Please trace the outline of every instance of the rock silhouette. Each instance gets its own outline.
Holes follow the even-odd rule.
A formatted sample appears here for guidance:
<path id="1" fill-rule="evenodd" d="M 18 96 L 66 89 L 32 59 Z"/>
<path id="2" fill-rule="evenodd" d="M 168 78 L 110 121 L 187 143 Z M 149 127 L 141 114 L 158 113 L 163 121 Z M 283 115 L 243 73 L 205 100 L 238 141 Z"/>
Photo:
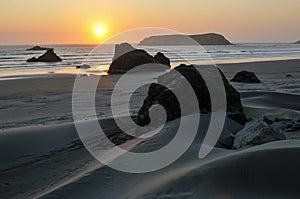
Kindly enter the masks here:
<path id="1" fill-rule="evenodd" d="M 205 82 L 201 75 L 193 65 L 186 65 L 182 64 L 174 69 L 158 78 L 158 84 L 154 83 L 150 85 L 147 98 L 144 101 L 143 105 L 138 113 L 137 123 L 142 126 L 144 126 L 150 123 L 149 110 L 152 106 L 158 104 L 162 105 L 165 109 L 167 113 L 167 121 L 173 120 L 177 118 L 181 117 L 181 112 L 180 105 L 178 100 L 171 90 L 161 85 L 165 85 L 170 88 L 175 89 L 181 89 L 183 81 L 183 78 L 178 78 L 178 76 L 171 71 L 175 70 L 183 75 L 190 84 L 194 90 L 198 100 L 200 110 L 203 114 L 211 111 L 211 101 L 209 91 Z M 243 108 L 241 104 L 240 95 L 229 83 L 222 72 L 220 71 L 225 88 L 226 93 L 227 97 L 227 115 L 234 120 L 241 124 L 245 124 L 247 120 L 246 116 L 244 115 Z M 194 109 L 191 106 L 191 112 L 186 114 L 192 114 Z"/>
<path id="2" fill-rule="evenodd" d="M 125 73 L 135 67 L 145 64 L 153 63 L 164 64 L 170 66 L 170 60 L 161 53 L 159 53 L 153 57 L 144 50 L 140 49 L 136 49 L 129 44 L 127 43 L 122 43 L 124 44 L 116 45 L 115 48 L 115 54 L 112 62 L 108 71 L 109 74 L 112 74 Z M 153 71 L 158 70 L 162 70 L 160 69 L 162 68 L 153 66 Z"/>
<path id="3" fill-rule="evenodd" d="M 232 45 L 224 36 L 219 34 L 213 33 L 210 33 L 206 34 L 186 35 L 171 35 L 153 36 L 146 38 L 139 43 L 138 45 L 142 45 L 146 46 L 151 45 Z"/>
<path id="4" fill-rule="evenodd" d="M 38 46 L 33 46 L 35 47 L 29 48 L 26 50 L 38 51 L 49 50 L 50 48 Z"/>
<path id="5" fill-rule="evenodd" d="M 87 69 L 91 68 L 91 66 L 87 64 L 84 64 L 76 66 L 76 69 Z"/>
<path id="6" fill-rule="evenodd" d="M 53 49 L 48 49 L 45 53 L 37 58 L 35 57 L 28 59 L 27 62 L 58 62 L 63 60 L 57 55 L 55 53 Z"/>
<path id="7" fill-rule="evenodd" d="M 238 72 L 233 78 L 232 80 L 231 78 L 231 82 L 235 82 L 248 83 L 259 83 L 261 82 L 255 74 L 256 73 L 245 71 L 240 71 L 242 72 Z"/>

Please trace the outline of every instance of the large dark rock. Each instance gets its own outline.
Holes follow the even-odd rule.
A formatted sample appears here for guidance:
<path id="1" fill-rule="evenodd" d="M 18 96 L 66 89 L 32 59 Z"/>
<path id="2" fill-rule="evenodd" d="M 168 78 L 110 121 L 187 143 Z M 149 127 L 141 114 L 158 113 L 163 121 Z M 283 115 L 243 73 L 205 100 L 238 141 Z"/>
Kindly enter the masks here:
<path id="1" fill-rule="evenodd" d="M 294 43 L 295 44 L 300 44 L 300 40 Z"/>
<path id="2" fill-rule="evenodd" d="M 245 127 L 234 136 L 234 142 L 233 147 L 234 149 L 238 149 L 247 146 L 252 146 L 266 143 L 279 140 L 285 140 L 286 138 L 282 131 L 281 130 L 275 128 L 271 125 L 260 119 L 256 119 L 249 122 L 245 125 Z"/>
<path id="3" fill-rule="evenodd" d="M 27 60 L 27 62 L 58 62 L 63 60 L 57 55 L 55 53 L 53 49 L 48 49 L 45 53 L 37 58 L 34 57 Z"/>
<path id="4" fill-rule="evenodd" d="M 33 46 L 35 47 L 29 48 L 26 50 L 38 51 L 49 50 L 50 48 L 38 46 Z"/>
<path id="5" fill-rule="evenodd" d="M 246 71 L 242 71 L 240 72 L 239 72 L 235 75 L 233 79 L 231 79 L 231 82 L 235 82 L 248 83 L 259 83 L 261 82 L 255 74 L 256 73 Z"/>
<path id="6" fill-rule="evenodd" d="M 144 126 L 150 123 L 149 111 L 150 107 L 156 104 L 163 105 L 167 113 L 167 121 L 169 121 L 181 117 L 181 111 L 180 106 L 178 100 L 171 90 L 166 88 L 172 88 L 180 89 L 183 82 L 183 78 L 178 78 L 172 70 L 175 70 L 177 71 L 185 77 L 194 90 L 198 100 L 200 110 L 203 114 L 211 111 L 211 103 L 209 91 L 204 80 L 196 68 L 192 65 L 188 66 L 183 64 L 173 69 L 158 78 L 158 84 L 154 83 L 150 85 L 147 98 L 144 101 L 143 105 L 138 113 L 137 123 L 142 126 Z M 220 70 L 224 84 L 227 97 L 227 113 L 229 117 L 241 124 L 246 123 L 247 119 L 243 112 L 243 108 L 241 104 L 240 95 L 229 83 L 222 72 Z M 166 87 L 161 86 L 162 85 L 166 85 Z M 186 114 L 191 114 L 192 112 Z M 191 110 L 194 108 L 193 106 Z"/>
<path id="7" fill-rule="evenodd" d="M 130 44 L 126 43 L 122 43 L 124 44 L 116 45 L 115 50 L 115 54 L 113 60 L 108 71 L 109 74 L 112 74 L 125 73 L 135 67 L 145 64 L 155 63 L 164 64 L 170 66 L 169 62 L 167 61 L 168 59 L 162 54 L 164 53 L 159 53 L 154 57 L 149 54 L 144 50 L 138 49 L 133 48 Z M 154 65 L 153 70 L 161 70 L 161 67 L 155 67 Z"/>
<path id="8" fill-rule="evenodd" d="M 231 45 L 231 43 L 222 35 L 213 33 L 209 33 L 207 34 L 187 35 L 167 35 L 153 36 L 146 38 L 139 43 L 138 45 L 142 45 L 146 46 L 151 45 L 202 45 Z"/>

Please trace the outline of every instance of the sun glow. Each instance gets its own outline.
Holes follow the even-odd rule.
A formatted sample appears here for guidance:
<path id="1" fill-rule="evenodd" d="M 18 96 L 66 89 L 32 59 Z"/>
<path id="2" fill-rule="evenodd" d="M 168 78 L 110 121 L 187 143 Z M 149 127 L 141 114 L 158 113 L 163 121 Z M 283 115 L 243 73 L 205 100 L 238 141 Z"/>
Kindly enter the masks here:
<path id="1" fill-rule="evenodd" d="M 97 37 L 101 37 L 105 35 L 106 31 L 106 28 L 102 25 L 98 25 L 94 27 L 94 32 Z"/>

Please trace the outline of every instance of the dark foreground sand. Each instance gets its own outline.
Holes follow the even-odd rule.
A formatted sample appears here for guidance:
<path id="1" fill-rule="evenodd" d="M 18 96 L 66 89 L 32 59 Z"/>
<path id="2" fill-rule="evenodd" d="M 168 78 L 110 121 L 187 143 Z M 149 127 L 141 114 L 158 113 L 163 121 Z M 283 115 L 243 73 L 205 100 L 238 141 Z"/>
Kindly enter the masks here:
<path id="1" fill-rule="evenodd" d="M 278 141 L 238 151 L 215 148 L 211 154 L 206 159 L 199 159 L 197 155 L 203 138 L 202 128 L 190 149 L 176 162 L 161 170 L 145 174 L 130 174 L 117 171 L 102 165 L 93 159 L 80 142 L 73 123 L 72 108 L 72 92 L 75 75 L 49 75 L 23 79 L 0 81 L 0 194 L 0 198 L 31 198 L 36 197 L 57 198 L 227 198 L 297 198 L 300 194 L 298 184 L 300 177 L 300 162 L 297 158 L 300 154 L 300 132 L 294 132 L 293 140 Z M 243 104 L 248 117 L 256 118 L 266 115 L 272 118 L 280 118 L 293 119 L 299 117 L 300 107 L 300 60 L 264 62 L 238 64 L 225 64 L 220 66 L 229 80 L 237 71 L 246 70 L 254 71 L 263 82 L 260 84 L 233 84 L 241 93 Z M 117 128 L 110 117 L 109 107 L 110 103 L 109 97 L 119 75 L 104 76 L 98 87 L 96 98 L 97 115 L 103 127 L 112 132 L 116 132 Z M 123 146 L 137 151 L 151 150 L 151 147 L 164 146 L 172 136 L 178 120 L 167 123 L 168 128 L 148 141 L 141 143 L 130 141 Z M 243 127 L 228 118 L 222 134 L 239 131 Z M 137 111 L 147 92 L 146 87 L 134 98 L 133 109 Z M 209 115 L 204 115 L 201 119 L 201 126 L 206 127 L 209 121 Z M 294 77 L 286 77 L 287 73 Z M 82 78 L 96 78 L 91 76 Z M 157 143 L 151 146 L 151 142 Z"/>

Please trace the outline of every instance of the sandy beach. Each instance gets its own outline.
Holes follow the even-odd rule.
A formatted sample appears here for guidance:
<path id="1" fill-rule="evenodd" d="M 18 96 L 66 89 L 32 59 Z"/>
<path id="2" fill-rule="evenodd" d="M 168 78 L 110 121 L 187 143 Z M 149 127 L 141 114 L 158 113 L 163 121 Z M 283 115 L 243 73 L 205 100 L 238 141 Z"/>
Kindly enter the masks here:
<path id="1" fill-rule="evenodd" d="M 60 1 L 11 0 L 0 1 L 0 199 L 299 199 L 300 163 L 300 72 L 300 1 L 291 0 L 279 1 L 247 1 L 229 0 L 225 1 L 193 0 L 184 1 L 110 0 Z"/>
<path id="2" fill-rule="evenodd" d="M 79 138 L 73 123 L 72 106 L 72 93 L 75 75 L 61 74 L 50 74 L 0 81 L 0 122 L 0 194 L 2 198 L 106 198 L 196 198 L 200 197 L 213 198 L 298 198 L 299 192 L 297 183 L 300 178 L 298 170 L 300 163 L 296 158 L 300 153 L 300 129 L 284 133 L 288 140 L 273 142 L 239 150 L 230 150 L 218 145 L 206 159 L 198 159 L 197 154 L 203 140 L 203 131 L 209 123 L 209 114 L 203 114 L 198 134 L 194 142 L 181 158 L 162 170 L 145 174 L 132 174 L 120 172 L 103 165 L 93 158 L 84 147 Z M 231 79 L 236 72 L 243 70 L 253 71 L 263 83 L 257 84 L 251 84 L 231 83 L 241 94 L 241 98 L 245 113 L 248 118 L 259 118 L 266 116 L 274 120 L 276 125 L 281 126 L 287 124 L 300 116 L 300 99 L 299 95 L 300 87 L 300 60 L 286 60 L 280 61 L 227 64 L 219 65 L 227 79 Z M 118 135 L 119 130 L 111 117 L 110 104 L 110 96 L 115 84 L 121 75 L 102 76 L 96 92 L 96 111 L 102 127 L 112 133 L 111 136 Z M 141 143 L 134 140 L 126 142 L 123 147 L 128 147 L 135 151 L 152 150 L 156 147 L 165 145 L 174 133 L 174 129 L 178 120 L 174 120 L 165 124 L 169 127 L 159 134 L 146 141 Z M 136 114 L 147 94 L 148 88 L 141 89 L 132 103 L 133 114 Z M 244 127 L 228 118 L 221 135 L 226 135 L 240 130 Z M 81 78 L 97 78 L 94 76 L 82 76 Z M 120 112 L 120 117 L 125 116 Z"/>

